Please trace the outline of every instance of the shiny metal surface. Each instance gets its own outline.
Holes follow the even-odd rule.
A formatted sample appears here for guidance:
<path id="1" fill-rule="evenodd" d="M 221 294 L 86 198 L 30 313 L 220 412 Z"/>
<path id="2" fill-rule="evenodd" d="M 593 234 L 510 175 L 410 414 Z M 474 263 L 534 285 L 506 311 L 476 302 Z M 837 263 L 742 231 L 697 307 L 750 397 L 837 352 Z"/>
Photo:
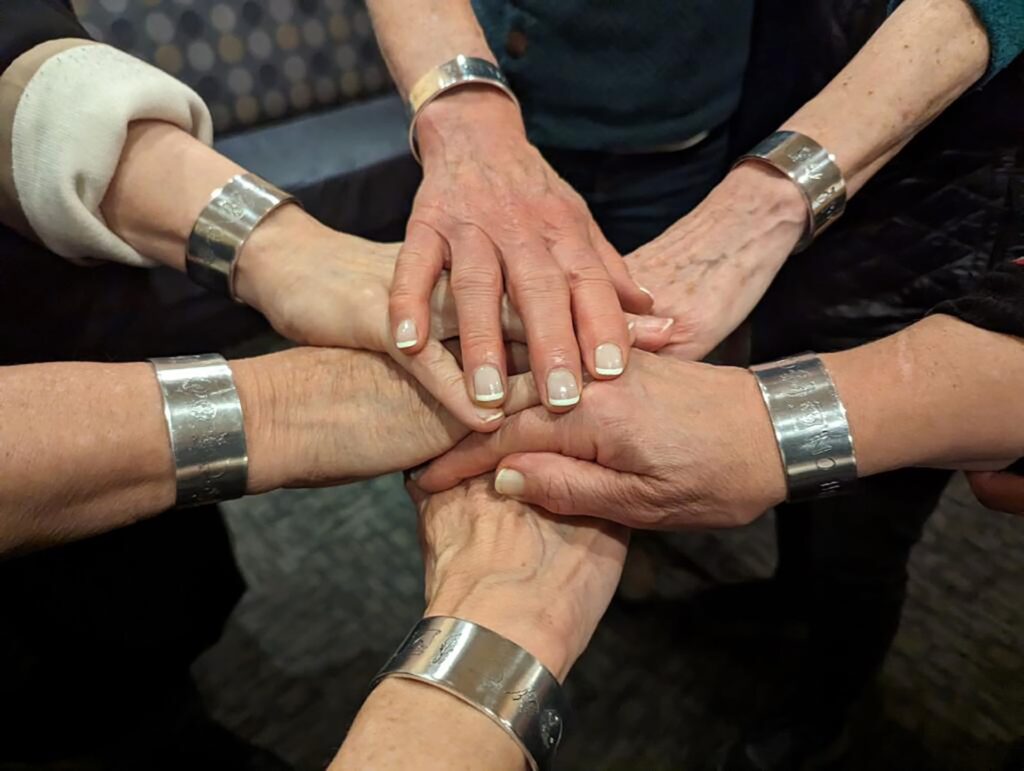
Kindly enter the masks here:
<path id="1" fill-rule="evenodd" d="M 230 367 L 224 358 L 216 354 L 151 359 L 164 399 L 164 409 L 176 471 L 177 491 L 176 506 L 193 506 L 241 497 L 246 491 L 248 460 L 242 409 Z"/>
<path id="2" fill-rule="evenodd" d="M 805 200 L 808 210 L 808 226 L 795 251 L 802 251 L 821 233 L 843 214 L 846 203 L 846 183 L 833 155 L 814 140 L 800 133 L 789 131 L 780 131 L 772 134 L 738 159 L 735 165 L 749 161 L 766 164 L 786 175 L 798 186 Z"/>
<path id="3" fill-rule="evenodd" d="M 565 716 L 564 694 L 557 680 L 537 659 L 514 643 L 483 627 L 461 619 L 440 616 L 421 619 L 375 678 L 373 685 L 388 677 L 401 677 L 427 683 L 440 688 L 486 714 L 508 732 L 524 751 L 531 769 L 545 771 L 551 768 L 562 735 Z"/>
<path id="4" fill-rule="evenodd" d="M 186 259 L 187 274 L 194 281 L 202 286 L 235 299 L 234 284 L 235 265 L 246 240 L 265 217 L 283 204 L 297 201 L 294 197 L 255 175 L 247 173 L 235 176 L 225 185 L 213 192 L 210 201 L 200 214 L 188 239 Z"/>
<path id="5" fill-rule="evenodd" d="M 409 138 L 410 149 L 417 162 L 421 162 L 415 134 L 417 120 L 423 108 L 445 93 L 455 88 L 473 84 L 490 86 L 504 92 L 518 107 L 519 103 L 506 78 L 498 66 L 484 59 L 459 55 L 429 71 L 417 81 L 410 91 L 408 99 L 408 107 L 410 115 Z"/>
<path id="6" fill-rule="evenodd" d="M 857 480 L 856 457 L 845 409 L 828 372 L 820 358 L 813 353 L 752 367 L 772 421 L 787 480 L 788 501 L 825 497 L 846 492 Z"/>

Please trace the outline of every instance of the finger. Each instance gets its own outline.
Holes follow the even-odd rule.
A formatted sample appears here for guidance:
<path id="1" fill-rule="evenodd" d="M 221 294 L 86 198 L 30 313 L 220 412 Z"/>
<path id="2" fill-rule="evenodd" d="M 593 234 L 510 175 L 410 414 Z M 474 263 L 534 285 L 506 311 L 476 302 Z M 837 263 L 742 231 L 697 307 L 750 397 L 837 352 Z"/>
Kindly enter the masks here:
<path id="1" fill-rule="evenodd" d="M 972 472 L 967 475 L 972 490 L 979 501 L 987 508 L 1017 515 L 1024 515 L 1024 477 L 1013 473 L 989 472 Z"/>
<path id="2" fill-rule="evenodd" d="M 506 380 L 504 350 L 500 318 L 500 309 L 503 292 L 502 273 L 496 250 L 489 238 L 478 227 L 459 227 L 452 235 L 450 242 L 453 258 L 450 282 L 457 312 L 460 343 L 467 391 L 472 399 L 480 406 L 499 406 L 505 399 Z"/>
<path id="3" fill-rule="evenodd" d="M 500 494 L 541 507 L 555 514 L 578 516 L 594 516 L 632 526 L 643 525 L 645 520 L 636 513 L 636 476 L 612 470 L 595 463 L 552 453 L 526 453 L 510 455 L 501 462 L 494 481 L 495 491 Z"/>
<path id="4" fill-rule="evenodd" d="M 638 316 L 631 314 L 627 314 L 627 325 L 630 335 L 631 344 L 642 350 L 655 352 L 668 345 L 672 336 L 672 329 L 675 323 L 673 319 L 653 316 Z"/>
<path id="5" fill-rule="evenodd" d="M 541 404 L 541 399 L 534 379 L 528 371 L 524 374 L 516 375 L 508 378 L 509 391 L 502 408 L 506 416 L 512 415 Z"/>
<path id="6" fill-rule="evenodd" d="M 636 282 L 631 276 L 623 258 L 607 239 L 596 224 L 592 220 L 589 233 L 591 244 L 604 264 L 616 291 L 622 308 L 637 315 L 650 313 L 654 305 L 654 298 L 650 291 Z"/>
<path id="7" fill-rule="evenodd" d="M 459 336 L 459 327 L 455 299 L 450 287 L 448 272 L 442 272 L 434 288 L 431 303 L 431 334 L 438 339 L 445 340 Z M 521 319 L 505 293 L 501 296 L 500 319 L 503 339 L 522 343 L 526 343 L 526 333 Z"/>
<path id="8" fill-rule="evenodd" d="M 624 371 L 629 355 L 629 334 L 617 294 L 604 265 L 587 243 L 567 241 L 554 244 L 552 254 L 569 279 L 573 312 L 580 348 L 587 369 L 595 379 L 610 379 L 618 376 Z"/>
<path id="9" fill-rule="evenodd" d="M 414 480 L 410 478 L 405 481 L 406 490 L 417 509 L 420 509 L 422 505 L 426 500 L 428 496 L 426 492 L 422 490 Z"/>
<path id="10" fill-rule="evenodd" d="M 430 324 L 430 302 L 434 287 L 442 270 L 448 248 L 447 244 L 438 232 L 421 222 L 414 221 L 409 224 L 406 240 L 398 254 L 389 299 L 389 325 L 395 346 L 407 354 L 419 353 L 429 337 Z"/>
<path id="11" fill-rule="evenodd" d="M 461 423 L 476 432 L 489 432 L 497 429 L 505 415 L 502 409 L 478 406 L 471 401 L 466 392 L 463 373 L 453 355 L 437 339 L 430 339 L 416 356 L 408 356 L 393 346 L 390 350 L 392 358 L 423 386 L 431 395 Z"/>
<path id="12" fill-rule="evenodd" d="M 532 243 L 514 245 L 512 253 L 503 248 L 503 259 L 508 275 L 508 291 L 525 327 L 531 365 L 543 401 L 550 411 L 561 412 L 570 409 L 580 401 L 582 371 L 572 318 L 571 292 L 565 276 L 542 243 Z"/>
<path id="13" fill-rule="evenodd" d="M 418 484 L 427 492 L 438 492 L 449 489 L 465 480 L 493 470 L 504 457 L 514 452 L 563 452 L 567 450 L 563 438 L 573 433 L 562 430 L 556 423 L 558 419 L 542 409 L 526 410 L 505 420 L 505 430 L 492 434 L 471 434 L 447 453 L 431 463 L 417 479 Z"/>

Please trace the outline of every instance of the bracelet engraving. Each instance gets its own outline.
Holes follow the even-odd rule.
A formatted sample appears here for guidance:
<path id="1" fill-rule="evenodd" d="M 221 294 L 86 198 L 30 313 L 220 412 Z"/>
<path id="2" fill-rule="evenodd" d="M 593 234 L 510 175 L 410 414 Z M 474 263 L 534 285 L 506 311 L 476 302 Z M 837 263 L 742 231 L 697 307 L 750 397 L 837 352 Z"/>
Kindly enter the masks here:
<path id="1" fill-rule="evenodd" d="M 222 356 L 212 354 L 151 359 L 164 400 L 164 410 L 176 472 L 176 507 L 193 506 L 241 497 L 246 490 L 248 461 L 242 409 L 230 368 Z"/>
<path id="2" fill-rule="evenodd" d="M 844 213 L 846 202 L 846 183 L 833 155 L 811 138 L 793 131 L 778 131 L 768 137 L 738 159 L 734 166 L 750 161 L 765 164 L 787 176 L 799 189 L 807 205 L 808 215 L 807 227 L 794 251 L 799 253 Z"/>
<path id="3" fill-rule="evenodd" d="M 464 620 L 450 617 L 430 617 L 420 621 L 373 681 L 374 686 L 387 677 L 412 679 L 438 687 L 484 713 L 506 731 L 523 750 L 531 769 L 538 771 L 550 769 L 563 732 L 565 708 L 564 697 L 556 678 L 535 658 L 514 643 L 483 627 Z"/>
<path id="4" fill-rule="evenodd" d="M 845 492 L 857 479 L 856 458 L 845 410 L 832 381 L 819 357 L 809 354 L 754 367 L 752 371 L 758 382 L 762 396 L 771 418 L 786 476 L 789 501 L 825 497 Z"/>

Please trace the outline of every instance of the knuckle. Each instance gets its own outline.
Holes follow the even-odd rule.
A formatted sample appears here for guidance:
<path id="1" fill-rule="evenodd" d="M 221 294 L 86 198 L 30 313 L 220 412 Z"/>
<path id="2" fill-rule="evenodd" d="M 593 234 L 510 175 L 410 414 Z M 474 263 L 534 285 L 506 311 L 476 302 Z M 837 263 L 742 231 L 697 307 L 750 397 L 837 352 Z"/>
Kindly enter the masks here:
<path id="1" fill-rule="evenodd" d="M 502 280 L 499 268 L 495 264 L 464 263 L 450 276 L 450 285 L 455 294 L 482 294 L 492 298 L 500 294 L 502 287 Z"/>

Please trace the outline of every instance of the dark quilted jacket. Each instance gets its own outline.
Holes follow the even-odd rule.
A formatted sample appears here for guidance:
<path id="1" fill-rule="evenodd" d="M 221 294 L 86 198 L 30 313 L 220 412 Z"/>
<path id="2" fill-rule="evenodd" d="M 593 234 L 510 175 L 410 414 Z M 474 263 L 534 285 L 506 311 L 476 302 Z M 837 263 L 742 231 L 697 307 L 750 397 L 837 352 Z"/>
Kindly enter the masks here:
<path id="1" fill-rule="evenodd" d="M 872 180 L 849 205 L 846 216 L 805 253 L 791 258 L 755 314 L 754 357 L 766 359 L 802 350 L 838 350 L 892 333 L 920 318 L 938 302 L 969 292 L 989 265 L 1024 253 L 1024 62 L 1019 61 L 983 88 L 965 95 Z M 738 153 L 768 133 L 833 77 L 885 18 L 885 0 L 760 0 L 743 106 L 736 120 L 733 139 Z"/>

